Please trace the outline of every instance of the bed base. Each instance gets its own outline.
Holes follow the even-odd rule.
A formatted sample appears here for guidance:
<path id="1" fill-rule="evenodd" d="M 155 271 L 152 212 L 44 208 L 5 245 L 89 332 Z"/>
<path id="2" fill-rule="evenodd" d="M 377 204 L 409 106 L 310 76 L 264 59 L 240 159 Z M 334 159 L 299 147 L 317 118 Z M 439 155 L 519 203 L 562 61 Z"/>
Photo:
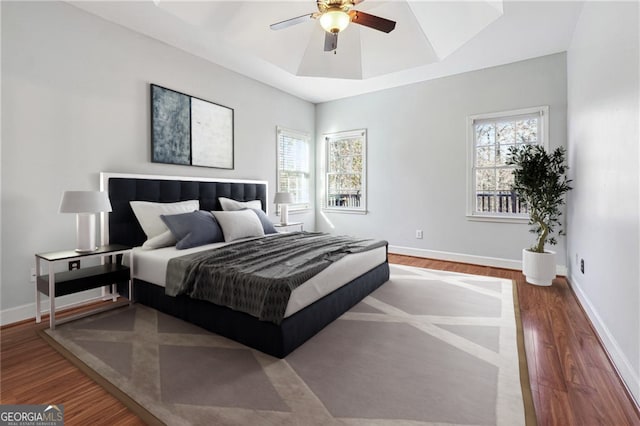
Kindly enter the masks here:
<path id="1" fill-rule="evenodd" d="M 283 358 L 363 299 L 389 279 L 389 264 L 385 262 L 296 313 L 284 319 L 280 325 L 260 320 L 253 316 L 205 301 L 192 299 L 186 296 L 171 297 L 165 295 L 164 288 L 141 280 L 134 280 L 134 300 L 162 312 L 179 318 L 278 358 Z"/>

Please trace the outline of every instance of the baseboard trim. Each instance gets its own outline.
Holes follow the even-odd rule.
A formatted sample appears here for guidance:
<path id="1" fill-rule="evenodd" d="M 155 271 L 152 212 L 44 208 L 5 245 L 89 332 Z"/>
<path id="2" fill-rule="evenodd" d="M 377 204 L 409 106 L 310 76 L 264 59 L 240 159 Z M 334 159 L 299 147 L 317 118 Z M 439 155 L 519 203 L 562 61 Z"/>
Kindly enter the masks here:
<path id="1" fill-rule="evenodd" d="M 507 269 L 522 270 L 522 261 L 518 260 L 481 256 L 441 251 L 391 245 L 388 247 L 389 253 L 441 260 L 480 265 Z M 557 274 L 563 276 L 567 276 L 567 268 L 563 265 L 557 265 Z"/>
<path id="2" fill-rule="evenodd" d="M 603 321 L 601 317 L 584 292 L 578 280 L 572 275 L 567 279 L 573 292 L 592 325 L 609 359 L 617 371 L 619 377 L 636 406 L 636 410 L 640 411 L 640 379 L 632 367 L 628 359 L 624 354 L 616 340 Z"/>
<path id="3" fill-rule="evenodd" d="M 3 326 L 27 320 L 35 320 L 35 302 L 7 309 L 0 311 L 0 326 Z M 87 298 L 86 297 L 79 300 L 73 300 L 61 303 L 56 303 L 56 313 L 64 309 L 68 309 L 103 300 L 103 296 L 94 296 Z M 48 303 L 42 301 L 42 315 L 49 314 Z"/>

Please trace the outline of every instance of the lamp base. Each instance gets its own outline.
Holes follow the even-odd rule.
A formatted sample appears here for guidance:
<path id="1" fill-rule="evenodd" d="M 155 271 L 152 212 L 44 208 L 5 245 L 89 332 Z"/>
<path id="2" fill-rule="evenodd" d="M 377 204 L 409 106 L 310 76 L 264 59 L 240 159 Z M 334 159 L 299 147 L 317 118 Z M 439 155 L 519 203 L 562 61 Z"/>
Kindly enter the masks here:
<path id="1" fill-rule="evenodd" d="M 95 241 L 95 214 L 91 213 L 77 213 L 77 224 L 76 247 L 75 251 L 79 253 L 86 253 L 95 251 L 97 248 Z"/>
<path id="2" fill-rule="evenodd" d="M 281 225 L 288 225 L 288 205 L 286 204 L 282 204 L 280 205 L 281 213 L 280 211 L 281 221 Z"/>

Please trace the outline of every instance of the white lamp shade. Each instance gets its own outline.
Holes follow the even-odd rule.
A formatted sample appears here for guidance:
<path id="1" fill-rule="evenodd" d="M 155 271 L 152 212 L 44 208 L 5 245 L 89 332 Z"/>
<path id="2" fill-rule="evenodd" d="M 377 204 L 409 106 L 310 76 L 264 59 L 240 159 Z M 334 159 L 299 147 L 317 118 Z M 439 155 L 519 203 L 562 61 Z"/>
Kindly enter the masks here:
<path id="1" fill-rule="evenodd" d="M 112 208 L 106 192 L 96 191 L 65 191 L 62 198 L 59 209 L 59 213 L 86 213 L 111 212 Z"/>
<path id="2" fill-rule="evenodd" d="M 274 204 L 290 204 L 294 203 L 294 201 L 293 194 L 289 192 L 277 192 L 275 195 L 274 200 Z"/>

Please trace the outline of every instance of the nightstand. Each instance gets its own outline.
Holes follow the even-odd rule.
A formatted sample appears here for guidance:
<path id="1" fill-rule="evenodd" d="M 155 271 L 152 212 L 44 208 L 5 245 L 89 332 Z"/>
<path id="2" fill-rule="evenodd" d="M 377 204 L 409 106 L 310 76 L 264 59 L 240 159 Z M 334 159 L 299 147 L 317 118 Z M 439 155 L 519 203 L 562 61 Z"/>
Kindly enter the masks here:
<path id="1" fill-rule="evenodd" d="M 288 224 L 284 225 L 280 223 L 274 223 L 274 227 L 279 233 L 283 233 L 299 231 L 302 232 L 303 230 L 303 223 L 301 222 L 289 222 Z"/>
<path id="2" fill-rule="evenodd" d="M 111 297 L 114 303 L 117 299 L 116 283 L 127 281 L 129 286 L 129 300 L 123 303 L 115 303 L 110 306 L 65 319 L 64 322 L 86 315 L 132 303 L 132 279 L 130 267 L 122 264 L 122 256 L 129 255 L 129 265 L 132 266 L 131 247 L 113 244 L 102 246 L 91 252 L 81 253 L 71 250 L 36 254 L 36 282 L 35 286 L 36 304 L 36 323 L 41 322 L 41 312 L 40 293 L 49 296 L 50 314 L 50 328 L 55 330 L 55 297 L 66 295 L 104 286 L 111 286 Z M 98 257 L 103 259 L 102 265 L 92 266 L 55 273 L 55 263 L 89 259 Z M 41 262 L 47 262 L 47 274 L 41 275 Z"/>

